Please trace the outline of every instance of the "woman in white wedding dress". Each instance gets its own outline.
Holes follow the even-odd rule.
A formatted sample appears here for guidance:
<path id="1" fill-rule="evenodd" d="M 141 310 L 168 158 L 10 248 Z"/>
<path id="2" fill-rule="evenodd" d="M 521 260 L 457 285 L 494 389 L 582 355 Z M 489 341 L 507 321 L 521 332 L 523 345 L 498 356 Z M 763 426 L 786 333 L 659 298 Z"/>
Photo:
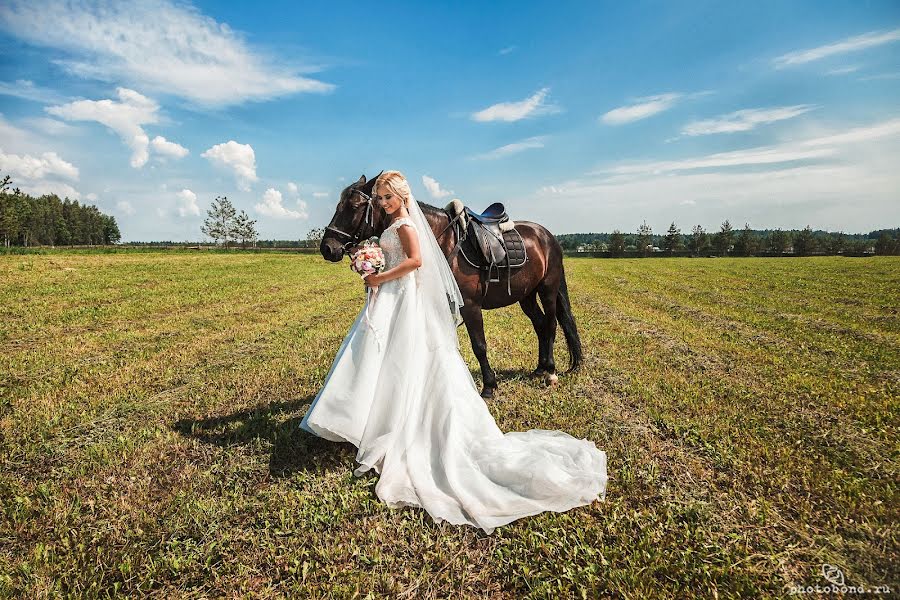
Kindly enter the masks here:
<path id="1" fill-rule="evenodd" d="M 374 185 L 375 199 L 393 219 L 379 240 L 385 256 L 385 271 L 365 278 L 371 293 L 342 343 L 322 387 L 299 425 L 303 429 L 328 440 L 352 442 L 358 449 L 356 476 L 373 469 L 380 475 L 375 492 L 388 507 L 416 506 L 424 508 L 434 520 L 479 527 L 489 534 L 498 526 L 545 511 L 561 512 L 606 498 L 606 454 L 589 440 L 576 438 L 564 432 L 538 429 L 503 434 L 490 413 L 459 350 L 458 328 L 462 295 L 405 178 L 398 171 L 384 171 Z"/>

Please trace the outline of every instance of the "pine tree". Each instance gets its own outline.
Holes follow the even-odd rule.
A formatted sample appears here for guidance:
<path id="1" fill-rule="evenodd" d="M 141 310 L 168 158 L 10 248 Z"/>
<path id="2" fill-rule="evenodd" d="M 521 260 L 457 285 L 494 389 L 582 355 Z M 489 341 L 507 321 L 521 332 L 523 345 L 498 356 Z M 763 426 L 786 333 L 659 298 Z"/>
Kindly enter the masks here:
<path id="1" fill-rule="evenodd" d="M 692 228 L 691 249 L 695 255 L 698 255 L 705 251 L 708 245 L 708 237 L 702 226 L 698 224 Z"/>
<path id="2" fill-rule="evenodd" d="M 733 231 L 730 222 L 726 219 L 722 224 L 719 232 L 716 233 L 714 237 L 714 245 L 717 253 L 723 256 L 726 255 L 732 246 L 733 236 Z"/>
<path id="3" fill-rule="evenodd" d="M 247 241 L 254 242 L 258 234 L 255 228 L 256 220 L 251 220 L 244 210 L 243 209 L 235 220 L 232 232 L 233 239 L 239 239 L 243 248 L 246 248 Z"/>
<path id="4" fill-rule="evenodd" d="M 675 222 L 672 222 L 663 241 L 663 250 L 670 253 L 670 254 L 681 249 L 682 245 L 682 238 L 680 229 L 676 227 Z"/>
<path id="5" fill-rule="evenodd" d="M 625 251 L 625 238 L 621 231 L 617 229 L 611 234 L 609 241 L 609 248 L 612 256 L 622 256 Z"/>
<path id="6" fill-rule="evenodd" d="M 816 250 L 816 241 L 809 225 L 808 225 L 796 235 L 793 242 L 795 254 L 803 256 Z"/>
<path id="7" fill-rule="evenodd" d="M 638 229 L 637 236 L 637 246 L 642 255 L 645 256 L 652 252 L 652 229 L 647 224 L 645 220 Z"/>
<path id="8" fill-rule="evenodd" d="M 201 229 L 202 233 L 217 242 L 222 239 L 227 250 L 229 238 L 233 235 L 236 216 L 236 209 L 226 196 L 217 197 L 213 202 L 211 207 L 207 212 L 207 217 Z"/>
<path id="9" fill-rule="evenodd" d="M 778 228 L 777 228 L 771 232 L 768 238 L 768 247 L 769 251 L 780 254 L 786 251 L 787 248 L 790 243 L 790 239 L 788 233 Z"/>
<path id="10" fill-rule="evenodd" d="M 737 237 L 734 244 L 734 253 L 739 256 L 750 256 L 756 253 L 758 244 L 756 239 L 748 223 L 744 223 L 746 224 Z"/>

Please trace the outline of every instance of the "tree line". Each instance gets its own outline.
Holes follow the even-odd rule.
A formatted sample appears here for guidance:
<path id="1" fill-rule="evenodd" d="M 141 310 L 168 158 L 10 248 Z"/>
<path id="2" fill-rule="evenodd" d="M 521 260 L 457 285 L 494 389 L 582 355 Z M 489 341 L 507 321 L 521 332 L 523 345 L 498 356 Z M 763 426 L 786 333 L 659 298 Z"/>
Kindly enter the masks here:
<path id="1" fill-rule="evenodd" d="M 67 197 L 61 200 L 56 194 L 50 194 L 34 197 L 24 193 L 18 188 L 13 188 L 11 177 L 7 174 L 0 182 L 0 237 L 5 247 L 16 246 L 53 245 L 107 245 L 120 242 L 121 236 L 115 217 L 101 213 L 96 206 L 81 204 L 76 200 L 72 201 Z"/>
<path id="2" fill-rule="evenodd" d="M 858 254 L 873 252 L 880 255 L 900 255 L 900 228 L 879 230 L 861 234 L 850 234 L 812 229 L 808 226 L 801 230 L 753 230 L 747 223 L 742 230 L 735 230 L 727 219 L 721 225 L 718 231 L 708 232 L 700 224 L 693 227 L 686 234 L 673 222 L 665 233 L 656 235 L 644 221 L 638 228 L 636 233 L 624 233 L 617 229 L 610 233 L 564 234 L 556 236 L 564 251 L 607 252 L 612 256 L 661 254 L 706 256 L 711 255 L 727 256 L 778 255 L 788 253 L 796 255 L 853 253 Z"/>

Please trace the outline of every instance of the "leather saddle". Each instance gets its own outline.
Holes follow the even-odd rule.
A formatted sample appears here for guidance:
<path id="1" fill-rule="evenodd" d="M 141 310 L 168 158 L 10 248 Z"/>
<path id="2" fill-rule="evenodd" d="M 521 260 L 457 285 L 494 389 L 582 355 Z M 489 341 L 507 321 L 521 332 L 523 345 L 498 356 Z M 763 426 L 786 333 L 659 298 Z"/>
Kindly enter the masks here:
<path id="1" fill-rule="evenodd" d="M 483 271 L 487 271 L 487 280 L 484 293 L 486 294 L 489 283 L 500 281 L 501 268 L 507 268 L 508 293 L 511 293 L 509 279 L 512 269 L 522 267 L 527 261 L 527 255 L 523 239 L 515 227 L 515 223 L 510 220 L 502 203 L 496 202 L 487 207 L 483 212 L 477 213 L 464 205 L 458 199 L 454 199 L 446 209 L 452 221 L 457 216 L 459 220 L 458 237 L 457 245 L 461 254 L 469 264 Z"/>

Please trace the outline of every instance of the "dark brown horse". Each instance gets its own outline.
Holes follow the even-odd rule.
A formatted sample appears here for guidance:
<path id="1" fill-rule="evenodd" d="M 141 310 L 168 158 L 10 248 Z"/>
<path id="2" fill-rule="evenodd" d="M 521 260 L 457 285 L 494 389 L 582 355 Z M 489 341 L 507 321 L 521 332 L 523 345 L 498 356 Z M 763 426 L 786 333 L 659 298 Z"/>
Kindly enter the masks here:
<path id="1" fill-rule="evenodd" d="M 557 381 L 553 350 L 558 322 L 564 333 L 570 356 L 569 372 L 575 369 L 582 363 L 581 342 L 568 298 L 561 247 L 553 235 L 541 225 L 532 222 L 516 220 L 516 228 L 525 243 L 528 259 L 522 267 L 513 269 L 509 282 L 506 268 L 501 271 L 501 283 L 488 286 L 485 294 L 486 279 L 481 272 L 453 251 L 458 241 L 455 227 L 448 227 L 452 216 L 443 209 L 418 202 L 445 257 L 453 254 L 450 265 L 464 299 L 464 305 L 461 311 L 470 338 L 473 351 L 480 364 L 483 382 L 482 397 L 489 399 L 497 388 L 496 376 L 488 361 L 482 310 L 500 308 L 518 302 L 531 321 L 538 339 L 539 359 L 533 376 L 542 376 L 552 383 Z M 380 236 L 389 223 L 388 215 L 372 200 L 375 178 L 367 181 L 365 175 L 343 190 L 334 214 L 321 241 L 320 252 L 326 260 L 338 263 L 349 248 L 372 236 Z M 536 302 L 539 295 L 541 306 Z"/>

